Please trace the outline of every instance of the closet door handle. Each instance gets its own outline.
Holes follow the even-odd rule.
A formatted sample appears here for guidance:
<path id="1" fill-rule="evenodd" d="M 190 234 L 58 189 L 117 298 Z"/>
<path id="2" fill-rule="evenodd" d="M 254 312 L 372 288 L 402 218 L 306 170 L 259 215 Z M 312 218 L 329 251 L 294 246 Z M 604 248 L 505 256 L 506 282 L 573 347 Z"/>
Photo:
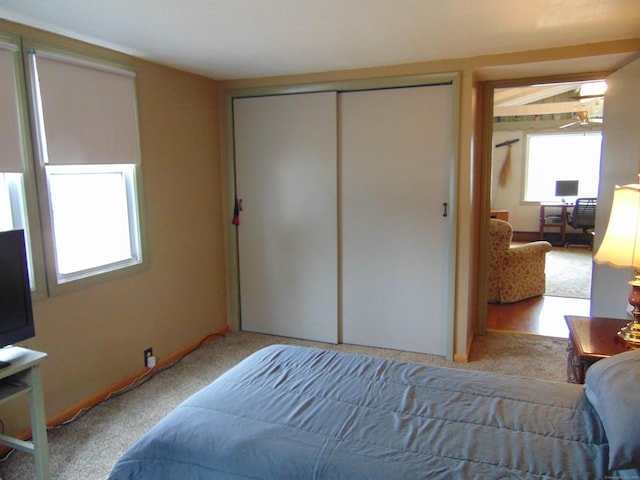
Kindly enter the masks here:
<path id="1" fill-rule="evenodd" d="M 443 205 L 443 217 L 447 217 L 448 215 L 448 204 L 449 203 L 445 202 L 441 205 Z"/>

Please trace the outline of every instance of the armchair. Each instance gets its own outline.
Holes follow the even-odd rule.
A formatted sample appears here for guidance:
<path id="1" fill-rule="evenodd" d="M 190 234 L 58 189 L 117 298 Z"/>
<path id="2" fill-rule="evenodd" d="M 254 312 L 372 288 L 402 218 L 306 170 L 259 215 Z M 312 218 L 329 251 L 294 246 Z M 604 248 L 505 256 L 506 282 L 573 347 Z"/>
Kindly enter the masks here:
<path id="1" fill-rule="evenodd" d="M 544 294 L 546 285 L 545 269 L 546 253 L 552 250 L 551 243 L 544 241 L 537 241 L 521 245 L 511 246 L 511 242 L 513 230 L 509 223 L 498 219 L 490 219 L 489 234 L 489 262 L 488 291 L 489 303 L 511 303 Z"/>

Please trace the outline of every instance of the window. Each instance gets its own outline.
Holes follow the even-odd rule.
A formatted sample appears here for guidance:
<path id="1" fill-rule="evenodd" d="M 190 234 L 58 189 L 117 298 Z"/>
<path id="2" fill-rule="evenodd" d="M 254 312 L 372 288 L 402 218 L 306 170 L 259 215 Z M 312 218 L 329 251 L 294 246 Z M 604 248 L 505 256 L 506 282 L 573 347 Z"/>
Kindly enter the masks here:
<path id="1" fill-rule="evenodd" d="M 561 133 L 531 134 L 527 136 L 527 153 L 525 174 L 524 201 L 533 202 L 558 201 L 556 194 L 556 180 L 579 180 L 578 197 L 597 197 L 599 184 L 601 147 L 602 137 L 601 132 L 589 132 L 587 133 Z"/>
<path id="2" fill-rule="evenodd" d="M 24 206 L 24 198 L 23 175 L 18 173 L 0 173 L 0 231 L 4 231 L 24 228 L 26 214 Z"/>
<path id="3" fill-rule="evenodd" d="M 140 267 L 143 261 L 138 190 L 140 160 L 135 91 L 135 74 L 128 70 L 62 53 L 37 48 L 30 51 L 28 67 L 33 123 L 36 135 L 37 174 L 42 178 L 41 204 L 47 207 L 41 218 L 46 233 L 44 245 L 49 289 L 53 292 L 95 277 L 114 274 L 125 269 Z"/>
<path id="4" fill-rule="evenodd" d="M 29 229 L 27 223 L 24 183 L 23 173 L 16 173 L 0 172 L 0 231 L 4 231 L 20 229 L 25 230 L 25 242 L 29 245 Z M 27 257 L 29 277 L 32 290 L 35 288 L 34 262 L 31 253 L 31 249 L 27 248 Z"/>
<path id="5" fill-rule="evenodd" d="M 135 103 L 134 76 L 132 72 L 45 51 L 36 50 L 30 54 L 30 69 L 40 164 L 44 169 L 50 215 L 44 223 L 51 229 L 51 245 L 46 246 L 56 260 L 50 262 L 50 284 L 59 285 L 83 278 L 141 264 L 141 244 L 137 194 L 136 170 L 139 163 L 139 152 Z"/>
<path id="6" fill-rule="evenodd" d="M 46 167 L 47 181 L 51 206 L 55 256 L 59 281 L 64 282 L 136 263 L 140 255 L 139 237 L 136 233 L 136 222 L 130 222 L 137 217 L 137 199 L 135 195 L 135 168 L 131 165 L 91 165 L 89 166 L 54 166 Z"/>
<path id="7" fill-rule="evenodd" d="M 30 246 L 33 240 L 27 214 L 27 196 L 25 186 L 25 174 L 28 170 L 29 153 L 28 142 L 29 137 L 26 119 L 25 97 L 20 87 L 23 85 L 19 39 L 0 36 L 0 96 L 2 108 L 0 108 L 0 143 L 2 150 L 0 157 L 0 231 L 22 229 L 25 233 L 29 277 L 32 291 L 42 282 L 36 280 L 35 263 Z"/>
<path id="8" fill-rule="evenodd" d="M 43 298 L 50 294 L 143 267 L 143 247 L 139 196 L 140 176 L 140 155 L 135 88 L 135 73 L 120 65 L 109 64 L 31 43 L 27 38 L 0 32 L 0 180 L 0 230 L 21 229 L 25 231 L 26 248 L 33 299 Z M 28 63 L 23 65 L 22 44 L 29 50 Z"/>

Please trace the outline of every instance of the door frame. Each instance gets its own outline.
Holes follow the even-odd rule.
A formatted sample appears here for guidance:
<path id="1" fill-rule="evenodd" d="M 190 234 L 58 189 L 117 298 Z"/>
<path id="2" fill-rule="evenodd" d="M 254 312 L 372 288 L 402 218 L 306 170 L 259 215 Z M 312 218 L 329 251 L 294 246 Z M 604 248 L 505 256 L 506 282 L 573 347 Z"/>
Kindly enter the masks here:
<path id="1" fill-rule="evenodd" d="M 237 228 L 232 224 L 236 187 L 236 181 L 233 121 L 233 99 L 246 97 L 334 91 L 341 92 L 422 86 L 441 84 L 451 84 L 453 89 L 452 136 L 449 193 L 449 208 L 451 225 L 449 233 L 449 268 L 446 329 L 447 344 L 446 349 L 446 360 L 453 360 L 455 337 L 455 301 L 458 284 L 456 277 L 457 261 L 458 176 L 461 76 L 459 72 L 445 72 L 441 73 L 338 81 L 334 82 L 302 84 L 272 87 L 262 87 L 228 90 L 224 96 L 226 163 L 225 202 L 224 221 L 226 248 L 226 268 L 228 285 L 227 298 L 228 323 L 234 331 L 241 331 L 240 285 L 239 274 L 239 254 Z M 342 324 L 342 303 L 339 277 L 338 282 L 338 323 Z M 338 194 L 338 235 L 340 238 L 340 194 Z M 338 272 L 341 276 L 341 249 L 339 248 Z M 338 177 L 338 189 L 341 181 Z"/>
<path id="2" fill-rule="evenodd" d="M 478 272 L 485 272 L 484 276 L 488 274 L 489 260 L 488 250 L 489 244 L 489 228 L 492 174 L 493 138 L 493 109 L 495 89 L 528 86 L 537 84 L 566 83 L 594 80 L 600 80 L 609 76 L 613 72 L 608 71 L 604 72 L 592 72 L 581 74 L 570 74 L 498 80 L 482 82 L 482 120 L 480 186 L 480 209 L 478 251 Z M 478 278 L 478 302 L 476 306 L 476 332 L 481 335 L 487 334 L 488 304 L 488 290 L 486 278 Z"/>

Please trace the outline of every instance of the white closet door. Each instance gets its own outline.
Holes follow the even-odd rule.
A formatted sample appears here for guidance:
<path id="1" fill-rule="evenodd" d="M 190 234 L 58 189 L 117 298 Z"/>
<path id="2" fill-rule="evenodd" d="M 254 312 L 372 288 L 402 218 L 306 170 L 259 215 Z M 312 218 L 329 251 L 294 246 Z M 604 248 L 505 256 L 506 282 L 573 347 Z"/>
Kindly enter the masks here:
<path id="1" fill-rule="evenodd" d="M 448 85 L 344 93 L 340 95 L 340 153 L 342 173 L 342 338 L 343 342 L 443 355 L 447 353 L 447 340 L 449 267 L 449 232 L 453 216 L 443 217 L 443 203 L 449 202 L 450 169 L 452 164 L 452 87 Z"/>
<path id="2" fill-rule="evenodd" d="M 238 232 L 239 268 L 241 308 L 241 325 L 243 330 L 337 343 L 338 292 L 337 251 L 337 103 L 335 92 L 237 99 L 233 102 L 237 191 L 244 204 Z"/>

